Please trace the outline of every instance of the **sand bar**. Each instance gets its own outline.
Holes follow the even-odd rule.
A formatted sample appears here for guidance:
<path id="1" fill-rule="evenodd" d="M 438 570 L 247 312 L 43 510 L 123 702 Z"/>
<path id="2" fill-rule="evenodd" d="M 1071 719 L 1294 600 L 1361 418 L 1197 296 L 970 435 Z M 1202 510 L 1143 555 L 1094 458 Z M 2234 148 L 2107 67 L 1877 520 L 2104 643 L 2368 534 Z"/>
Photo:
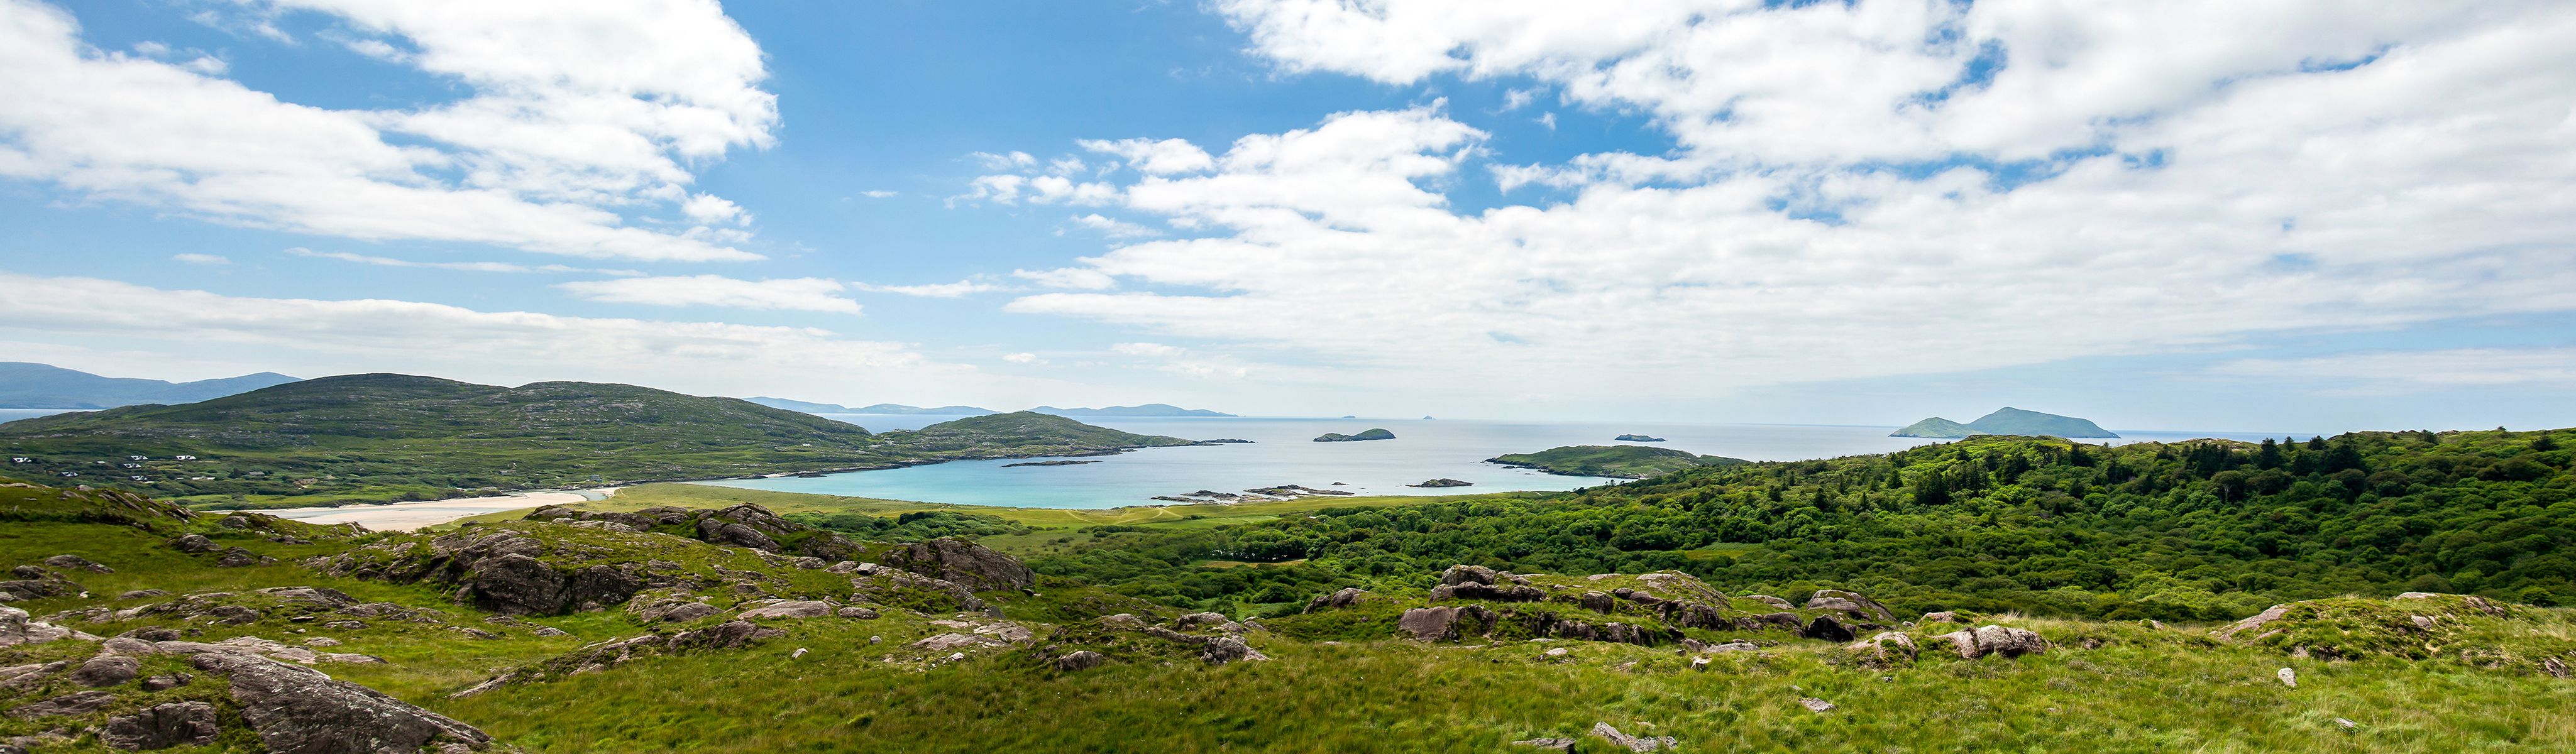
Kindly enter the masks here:
<path id="1" fill-rule="evenodd" d="M 316 524 L 356 523 L 369 529 L 384 531 L 407 531 L 483 514 L 555 504 L 565 504 L 604 499 L 619 488 L 606 487 L 591 489 L 534 491 L 503 496 L 463 498 L 378 505 L 364 504 L 333 507 L 313 507 L 253 511 Z"/>

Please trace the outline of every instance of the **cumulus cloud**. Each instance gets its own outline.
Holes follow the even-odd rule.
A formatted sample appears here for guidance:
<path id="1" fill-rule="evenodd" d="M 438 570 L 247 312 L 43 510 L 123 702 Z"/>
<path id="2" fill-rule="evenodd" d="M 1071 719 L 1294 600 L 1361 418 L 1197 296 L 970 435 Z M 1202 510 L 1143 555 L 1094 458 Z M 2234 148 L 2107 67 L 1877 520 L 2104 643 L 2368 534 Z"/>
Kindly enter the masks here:
<path id="1" fill-rule="evenodd" d="M 462 97 L 391 110 L 336 110 L 292 103 L 224 77 L 220 60 L 203 57 L 178 63 L 97 50 L 85 44 L 71 15 L 33 0 L 0 0 L 0 98 L 0 176 L 42 182 L 83 197 L 160 208 L 225 223 L 359 239 L 470 242 L 576 256 L 668 261 L 756 260 L 720 235 L 658 232 L 625 225 L 626 215 L 683 202 L 693 175 L 683 163 L 711 160 L 734 148 L 767 146 L 777 119 L 774 97 L 758 87 L 765 74 L 757 45 L 712 2 L 683 0 L 641 9 L 481 1 L 427 4 L 362 0 L 277 0 L 207 11 L 218 25 L 273 29 L 267 17 L 313 11 L 341 25 L 358 52 L 408 49 L 389 58 L 457 85 Z"/>
<path id="2" fill-rule="evenodd" d="M 1280 67 L 1411 84 L 1448 76 L 1539 81 L 1579 107 L 1647 114 L 1677 148 L 1656 154 L 1608 152 L 1489 170 L 1505 186 L 1551 186 L 1548 202 L 1454 211 L 1446 192 L 1489 147 L 1487 134 L 1439 106 L 1333 114 L 1309 128 L 1241 137 L 1200 173 L 1137 176 L 1116 187 L 1114 207 L 1159 215 L 1201 237 L 1130 243 L 1042 276 L 1072 290 L 1023 295 L 1008 310 L 1089 318 L 1240 350 L 1269 349 L 1327 361 L 1370 387 L 1576 397 L 1957 371 L 2234 344 L 2261 332 L 2403 326 L 2451 317 L 2576 309 L 2576 194 L 2576 128 L 2575 6 L 2204 2 L 2182 9 L 2110 3 L 1653 3 L 1616 15 L 1568 4 L 1237 0 L 1217 4 Z"/>
<path id="3" fill-rule="evenodd" d="M 566 282 L 555 286 L 582 298 L 596 301 L 671 306 L 708 306 L 760 310 L 791 310 L 829 312 L 857 315 L 862 312 L 860 304 L 839 294 L 847 287 L 838 281 L 820 278 L 775 279 L 752 281 L 713 275 L 697 275 Z"/>
<path id="4" fill-rule="evenodd" d="M 1071 222 L 1080 227 L 1098 232 L 1109 238 L 1116 239 L 1138 238 L 1160 236 L 1161 232 L 1151 228 L 1106 217 L 1096 213 L 1072 217 Z"/>
<path id="5" fill-rule="evenodd" d="M 199 253 L 180 253 L 172 255 L 173 260 L 192 264 L 207 265 L 227 265 L 231 263 L 230 259 L 225 256 Z"/>
<path id="6" fill-rule="evenodd" d="M 1082 267 L 1070 267 L 1050 270 L 1013 270 L 1013 275 L 1045 287 L 1066 289 L 1101 290 L 1117 287 L 1115 278 L 1100 270 Z"/>
<path id="7" fill-rule="evenodd" d="M 1087 150 L 1115 155 L 1140 172 L 1159 175 L 1205 171 L 1214 167 L 1213 158 L 1205 151 L 1187 141 L 1175 138 L 1158 141 L 1140 138 L 1117 140 L 1082 140 L 1077 143 Z"/>

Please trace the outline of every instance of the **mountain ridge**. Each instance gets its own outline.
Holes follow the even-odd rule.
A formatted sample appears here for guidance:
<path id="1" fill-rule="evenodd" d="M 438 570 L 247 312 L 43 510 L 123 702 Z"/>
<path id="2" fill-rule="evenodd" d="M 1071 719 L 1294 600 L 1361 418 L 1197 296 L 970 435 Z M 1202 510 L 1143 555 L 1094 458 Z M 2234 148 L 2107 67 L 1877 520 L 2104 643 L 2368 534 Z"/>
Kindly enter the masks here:
<path id="1" fill-rule="evenodd" d="M 2071 439 L 2109 439 L 2120 437 L 2086 419 L 2026 410 L 2006 406 L 1964 425 L 1941 417 L 1926 418 L 1891 433 L 1891 437 L 1943 438 L 1952 439 L 1981 435 L 2050 436 Z"/>
<path id="2" fill-rule="evenodd" d="M 141 378 L 110 377 L 34 362 L 0 362 L 0 408 L 25 409 L 70 409 L 93 410 L 152 403 L 165 404 L 193 403 L 292 382 L 300 379 L 268 371 L 225 378 L 178 382 Z"/>

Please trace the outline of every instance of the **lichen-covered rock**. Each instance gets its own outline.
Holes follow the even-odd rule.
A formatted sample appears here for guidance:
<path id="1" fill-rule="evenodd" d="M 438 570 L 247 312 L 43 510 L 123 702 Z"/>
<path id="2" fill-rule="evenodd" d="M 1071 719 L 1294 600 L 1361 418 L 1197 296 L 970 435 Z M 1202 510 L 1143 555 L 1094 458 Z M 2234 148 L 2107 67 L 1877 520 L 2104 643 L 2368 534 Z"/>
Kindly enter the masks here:
<path id="1" fill-rule="evenodd" d="M 1019 560 L 982 546 L 960 540 L 943 538 L 908 545 L 885 554 L 886 563 L 911 572 L 966 586 L 976 591 L 993 590 L 1024 590 L 1035 586 L 1035 573 Z"/>
<path id="2" fill-rule="evenodd" d="M 1815 592 L 1805 606 L 1809 609 L 1824 609 L 1840 611 L 1862 621 L 1874 621 L 1884 623 L 1894 623 L 1896 619 L 1892 611 L 1880 604 L 1862 595 L 1846 591 L 1828 589 Z"/>
<path id="3" fill-rule="evenodd" d="M 1446 569 L 1441 576 L 1441 586 L 1453 586 L 1465 584 L 1495 585 L 1500 575 L 1493 569 L 1482 566 L 1460 564 Z"/>
<path id="4" fill-rule="evenodd" d="M 81 686 L 95 688 L 121 685 L 135 678 L 140 670 L 140 662 L 132 657 L 107 655 L 94 658 L 84 662 L 71 674 L 70 680 Z"/>
<path id="5" fill-rule="evenodd" d="M 1079 650 L 1054 659 L 1053 664 L 1059 671 L 1070 672 L 1084 670 L 1100 666 L 1106 662 L 1107 657 L 1101 653 L 1089 650 Z"/>
<path id="6" fill-rule="evenodd" d="M 1457 607 L 1430 607 L 1409 609 L 1398 619 L 1398 628 L 1411 634 L 1413 638 L 1426 641 L 1455 641 L 1467 634 L 1481 634 L 1490 630 L 1495 621 L 1494 614 L 1480 606 L 1469 605 Z M 1473 624 L 1471 628 L 1461 629 L 1461 621 Z"/>
<path id="7" fill-rule="evenodd" d="M 316 671 L 249 654 L 231 653 L 202 653 L 192 659 L 197 668 L 226 677 L 243 720 L 259 737 L 262 745 L 273 754 L 412 754 L 434 744 L 461 744 L 473 750 L 487 749 L 492 739 L 478 729 L 358 685 L 333 679 Z"/>
<path id="8" fill-rule="evenodd" d="M 1847 647 L 1861 662 L 1880 667 L 1889 667 L 1914 663 L 1918 656 L 1918 647 L 1909 635 L 1899 632 L 1883 632 L 1852 644 Z"/>
<path id="9" fill-rule="evenodd" d="M 50 698 L 8 709 L 7 715 L 24 719 L 34 719 L 46 717 L 82 715 L 104 708 L 116 700 L 116 695 L 103 691 L 85 691 Z"/>
<path id="10" fill-rule="evenodd" d="M 186 553 L 208 553 L 223 550 L 222 546 L 215 543 L 209 538 L 199 534 L 186 534 L 172 539 L 167 543 L 172 547 Z"/>
<path id="11" fill-rule="evenodd" d="M 1677 739 L 1669 736 L 1651 737 L 1632 736 L 1625 734 L 1605 722 L 1598 722 L 1591 730 L 1592 735 L 1607 739 L 1620 746 L 1634 752 L 1651 752 L 1678 747 Z"/>
<path id="12" fill-rule="evenodd" d="M 134 751 L 155 750 L 185 745 L 196 746 L 212 745 L 220 732 L 217 713 L 213 705 L 199 701 L 164 703 L 128 715 L 111 717 L 100 734 L 101 742 L 113 748 Z"/>
<path id="13" fill-rule="evenodd" d="M 1510 602 L 1532 602 L 1546 599 L 1548 593 L 1544 590 L 1530 586 L 1515 584 L 1498 585 L 1471 582 L 1452 585 L 1445 584 L 1434 588 L 1429 595 L 1430 601 L 1442 601 L 1454 599 L 1484 600 Z"/>
<path id="14" fill-rule="evenodd" d="M 2289 610 L 2290 605 L 2283 604 L 2272 606 L 2254 616 L 2243 619 L 2223 628 L 2212 631 L 2213 635 L 2223 639 L 2232 639 L 2243 633 L 2260 629 L 2269 624 L 2285 617 Z"/>
<path id="15" fill-rule="evenodd" d="M 824 617 L 832 615 L 835 608 L 833 604 L 823 601 L 780 601 L 740 612 L 737 616 L 744 619 L 800 619 Z"/>
<path id="16" fill-rule="evenodd" d="M 1319 596 L 1310 601 L 1302 612 L 1311 613 L 1319 609 L 1334 608 L 1344 608 L 1352 606 L 1369 593 L 1365 590 L 1355 587 L 1348 587 L 1326 595 Z"/>
<path id="17" fill-rule="evenodd" d="M 24 644 L 38 644 L 68 638 L 96 640 L 96 637 L 71 629 L 32 619 L 24 610 L 0 605 L 0 646 L 12 646 Z"/>
<path id="18" fill-rule="evenodd" d="M 79 556 L 70 554 L 50 556 L 42 561 L 46 565 L 56 568 L 88 571 L 96 573 L 115 573 L 114 569 Z"/>
<path id="19" fill-rule="evenodd" d="M 2048 646 L 2046 640 L 2035 633 L 2023 629 L 2002 627 L 1992 624 L 1933 637 L 1933 641 L 1947 642 L 1962 659 L 1975 659 L 1994 654 L 2001 654 L 2007 657 L 2016 657 L 2026 654 L 2044 653 Z"/>

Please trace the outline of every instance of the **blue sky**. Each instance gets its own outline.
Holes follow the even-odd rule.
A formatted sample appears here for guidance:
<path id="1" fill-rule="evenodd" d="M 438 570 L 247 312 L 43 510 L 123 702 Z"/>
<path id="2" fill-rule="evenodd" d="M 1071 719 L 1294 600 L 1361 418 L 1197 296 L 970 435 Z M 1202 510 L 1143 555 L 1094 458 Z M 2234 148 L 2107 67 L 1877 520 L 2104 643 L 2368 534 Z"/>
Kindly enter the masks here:
<path id="1" fill-rule="evenodd" d="M 2113 428 L 2303 432 L 2576 424 L 2576 135 L 2563 120 L 2576 101 L 2576 11 L 2556 3 L 2274 4 L 2151 14 L 2121 4 L 1669 2 L 1615 11 L 1403 0 L 1358 7 L 1332 2 L 714 4 L 681 0 L 581 11 L 498 2 L 0 0 L 0 137 L 0 358 L 160 379 L 401 370 L 498 384 L 572 378 L 856 404 L 1092 405 L 1162 401 L 1243 413 L 1899 424 L 1934 413 L 1964 420 L 2003 404 L 2092 417 Z"/>

